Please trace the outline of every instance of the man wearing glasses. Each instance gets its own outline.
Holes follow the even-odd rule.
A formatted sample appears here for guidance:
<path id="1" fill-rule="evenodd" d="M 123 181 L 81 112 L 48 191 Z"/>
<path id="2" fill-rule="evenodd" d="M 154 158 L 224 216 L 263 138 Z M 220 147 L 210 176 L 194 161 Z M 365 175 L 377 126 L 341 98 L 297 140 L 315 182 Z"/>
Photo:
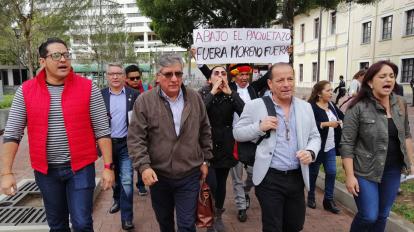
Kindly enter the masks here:
<path id="1" fill-rule="evenodd" d="M 125 86 L 125 73 L 122 65 L 118 63 L 107 63 L 106 75 L 109 87 L 105 88 L 101 90 L 104 99 L 109 121 L 111 132 L 113 162 L 115 166 L 115 185 L 113 189 L 113 204 L 108 212 L 112 214 L 120 210 L 121 210 L 121 214 L 122 230 L 130 230 L 134 228 L 133 222 L 133 172 L 131 159 L 129 158 L 127 146 L 127 134 L 129 122 L 129 116 L 132 111 L 134 103 L 137 98 L 139 93 L 133 89 Z"/>
<path id="2" fill-rule="evenodd" d="M 112 169 L 112 160 L 110 132 L 103 99 L 99 89 L 89 80 L 75 74 L 71 69 L 70 54 L 64 41 L 57 38 L 49 38 L 46 42 L 42 43 L 39 48 L 40 63 L 43 68 L 35 78 L 25 82 L 16 92 L 10 112 L 4 135 L 4 143 L 2 151 L 1 184 L 2 191 L 8 195 L 14 195 L 17 191 L 12 165 L 26 125 L 27 129 L 31 163 L 33 169 L 36 182 L 41 192 L 46 212 L 47 221 L 51 231 L 71 231 L 69 227 L 69 214 L 73 231 L 93 231 L 92 210 L 93 204 L 93 194 L 95 186 L 95 168 L 94 163 L 97 158 L 96 140 L 103 155 L 105 169 L 102 173 L 102 186 L 104 190 L 110 188 L 114 181 L 114 173 Z"/>
<path id="3" fill-rule="evenodd" d="M 200 179 L 205 179 L 208 172 L 208 160 L 212 158 L 212 146 L 210 126 L 204 104 L 197 92 L 182 85 L 183 71 L 183 62 L 180 56 L 173 54 L 167 54 L 160 57 L 157 66 L 157 77 L 160 84 L 153 90 L 140 96 L 135 103 L 128 132 L 128 149 L 133 160 L 133 166 L 141 173 L 145 185 L 150 186 L 152 204 L 161 232 L 175 231 L 174 218 L 174 208 L 177 221 L 178 231 L 195 232 L 196 210 L 196 205 L 200 183 Z"/>
<path id="4" fill-rule="evenodd" d="M 235 139 L 240 142 L 250 141 L 255 142 L 270 130 L 270 137 L 263 139 L 257 147 L 253 172 L 253 181 L 255 185 L 256 195 L 261 207 L 263 232 L 278 231 L 302 231 L 305 219 L 304 185 L 309 190 L 309 164 L 315 160 L 320 148 L 321 140 L 315 121 L 311 105 L 301 99 L 294 97 L 294 75 L 293 68 L 288 63 L 276 63 L 270 68 L 271 76 L 267 80 L 277 117 L 269 116 L 265 105 L 262 99 L 256 99 L 247 103 L 239 120 L 234 127 L 233 132 Z"/>
<path id="5" fill-rule="evenodd" d="M 125 68 L 126 76 L 126 84 L 130 87 L 138 91 L 142 94 L 144 92 L 152 89 L 152 86 L 148 84 L 143 84 L 142 81 L 141 76 L 142 78 L 142 73 L 138 66 L 136 65 L 130 65 Z M 141 196 L 145 196 L 148 193 L 142 180 L 142 178 L 141 174 L 137 171 L 137 181 L 136 186 L 138 190 L 138 194 Z"/>

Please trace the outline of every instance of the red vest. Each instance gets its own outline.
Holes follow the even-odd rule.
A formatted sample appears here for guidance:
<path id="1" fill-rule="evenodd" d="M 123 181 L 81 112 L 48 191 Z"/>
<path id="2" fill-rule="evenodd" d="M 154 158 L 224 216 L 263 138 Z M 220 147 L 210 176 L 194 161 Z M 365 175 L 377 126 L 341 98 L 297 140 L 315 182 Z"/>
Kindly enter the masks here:
<path id="1" fill-rule="evenodd" d="M 91 81 L 75 74 L 71 71 L 65 80 L 61 100 L 63 116 L 68 140 L 72 171 L 76 171 L 95 161 L 97 157 L 96 143 L 90 116 Z M 34 169 L 42 173 L 47 174 L 48 166 L 46 150 L 46 146 L 48 131 L 48 118 L 50 107 L 50 95 L 45 81 L 46 73 L 44 68 L 36 77 L 23 83 L 22 87 L 27 116 L 27 127 L 29 143 L 29 151 L 31 160 L 31 164 Z"/>

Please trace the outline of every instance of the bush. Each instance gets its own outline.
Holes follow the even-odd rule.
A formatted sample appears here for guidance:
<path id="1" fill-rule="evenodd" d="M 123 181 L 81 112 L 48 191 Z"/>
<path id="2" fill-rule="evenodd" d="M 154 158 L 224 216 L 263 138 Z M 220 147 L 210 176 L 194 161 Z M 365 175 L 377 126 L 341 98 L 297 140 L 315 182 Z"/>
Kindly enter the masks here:
<path id="1" fill-rule="evenodd" d="M 10 108 L 13 100 L 14 95 L 4 95 L 3 97 L 3 101 L 0 102 L 0 109 Z"/>

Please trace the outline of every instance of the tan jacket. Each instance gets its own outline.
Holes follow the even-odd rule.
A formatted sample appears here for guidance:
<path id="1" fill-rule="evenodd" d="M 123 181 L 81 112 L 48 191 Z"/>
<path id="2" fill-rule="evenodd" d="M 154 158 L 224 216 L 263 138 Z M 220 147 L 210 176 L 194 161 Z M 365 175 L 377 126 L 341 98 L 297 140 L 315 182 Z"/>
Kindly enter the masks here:
<path id="1" fill-rule="evenodd" d="M 145 169 L 152 168 L 159 175 L 170 178 L 177 179 L 185 177 L 193 173 L 198 170 L 203 161 L 208 160 L 212 158 L 212 145 L 210 125 L 204 104 L 200 96 L 193 90 L 182 87 L 184 98 L 184 108 L 182 114 L 180 132 L 178 137 L 176 134 L 172 114 L 169 104 L 161 95 L 160 86 L 155 89 L 141 94 L 135 103 L 128 131 L 128 150 L 135 169 L 142 173 Z"/>

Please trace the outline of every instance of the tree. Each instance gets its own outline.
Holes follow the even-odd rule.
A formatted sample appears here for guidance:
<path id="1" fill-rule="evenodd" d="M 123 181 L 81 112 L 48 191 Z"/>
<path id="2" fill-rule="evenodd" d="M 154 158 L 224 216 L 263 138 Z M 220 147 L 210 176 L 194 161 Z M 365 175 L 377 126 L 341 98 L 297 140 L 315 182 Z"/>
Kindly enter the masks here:
<path id="1" fill-rule="evenodd" d="M 169 43 L 184 47 L 189 48 L 192 43 L 192 30 L 201 26 L 205 28 L 260 27 L 266 27 L 270 26 L 271 21 L 275 19 L 277 10 L 276 0 L 263 0 L 259 1 L 251 0 L 239 0 L 235 1 L 217 0 L 205 0 L 201 1 L 183 0 L 168 1 L 136 0 L 140 9 L 144 14 L 152 19 L 151 27 L 164 43 Z"/>
<path id="2" fill-rule="evenodd" d="M 38 61 L 37 46 L 49 37 L 58 37 L 68 41 L 68 36 L 64 34 L 69 28 L 69 26 L 72 22 L 72 18 L 79 14 L 80 11 L 88 6 L 89 1 L 81 0 L 73 0 L 69 1 L 59 0 L 0 0 L 0 30 L 0 41 L 5 42 L 0 45 L 0 61 L 6 63 L 13 63 L 17 60 L 21 64 L 29 70 L 28 74 L 30 79 L 39 66 Z M 17 38 L 12 29 L 12 25 L 21 32 L 21 36 Z"/>

